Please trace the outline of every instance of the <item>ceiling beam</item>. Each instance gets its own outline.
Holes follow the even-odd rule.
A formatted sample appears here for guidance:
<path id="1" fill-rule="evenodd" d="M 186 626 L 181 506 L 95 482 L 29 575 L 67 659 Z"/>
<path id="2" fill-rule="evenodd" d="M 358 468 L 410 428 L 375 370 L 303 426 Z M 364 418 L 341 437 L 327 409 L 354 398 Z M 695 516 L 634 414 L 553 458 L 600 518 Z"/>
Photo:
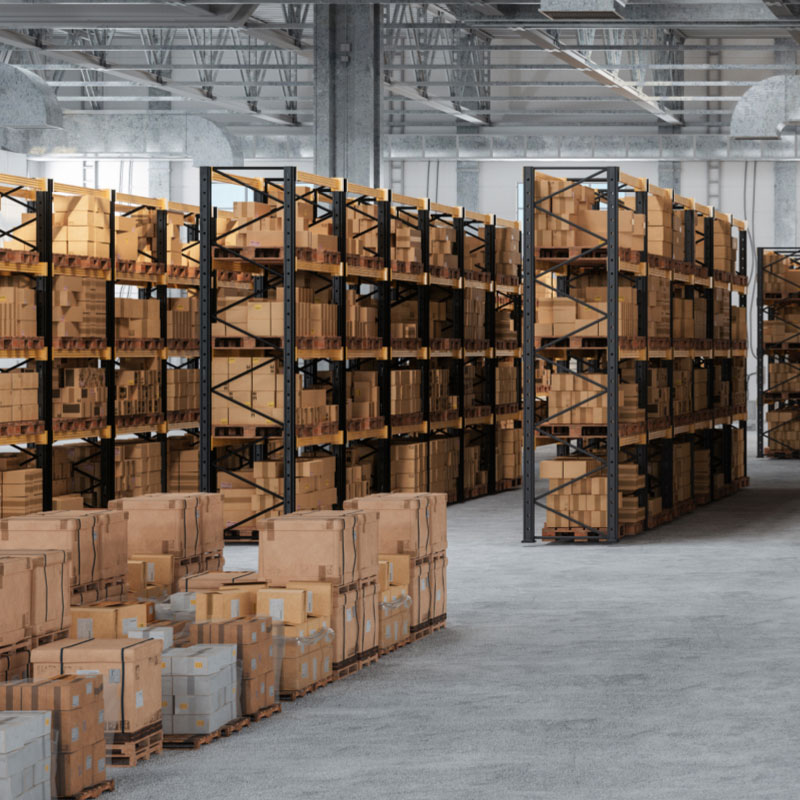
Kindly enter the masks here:
<path id="1" fill-rule="evenodd" d="M 291 126 L 295 124 L 288 117 L 265 114 L 252 108 L 244 101 L 216 97 L 207 93 L 201 89 L 175 84 L 168 78 L 160 77 L 146 70 L 136 70 L 112 64 L 89 54 L 62 52 L 57 55 L 59 60 L 76 66 L 100 71 L 108 75 L 126 80 L 133 84 L 159 89 L 166 92 L 203 103 L 209 107 L 213 106 L 260 119 L 278 125 Z M 0 29 L 0 43 L 23 49 L 41 53 L 47 56 L 47 45 L 38 42 L 31 37 L 14 31 Z"/>
<path id="2" fill-rule="evenodd" d="M 432 109 L 454 117 L 470 124 L 482 126 L 489 124 L 486 120 L 462 110 L 450 100 L 427 97 L 414 85 L 392 82 L 385 79 L 384 86 L 391 93 L 422 104 Z"/>
<path id="3" fill-rule="evenodd" d="M 763 0 L 764 4 L 775 17 L 782 20 L 795 20 L 799 17 L 795 12 L 792 7 L 782 0 Z M 800 31 L 790 28 L 789 33 L 790 37 L 797 43 L 800 44 Z"/>
<path id="4" fill-rule="evenodd" d="M 629 100 L 641 108 L 656 116 L 664 123 L 675 126 L 682 126 L 681 121 L 638 87 L 624 80 L 613 72 L 600 66 L 589 58 L 576 51 L 566 49 L 557 43 L 553 37 L 542 31 L 521 30 L 520 35 L 532 42 L 539 45 L 553 57 L 581 71 L 581 73 Z"/>

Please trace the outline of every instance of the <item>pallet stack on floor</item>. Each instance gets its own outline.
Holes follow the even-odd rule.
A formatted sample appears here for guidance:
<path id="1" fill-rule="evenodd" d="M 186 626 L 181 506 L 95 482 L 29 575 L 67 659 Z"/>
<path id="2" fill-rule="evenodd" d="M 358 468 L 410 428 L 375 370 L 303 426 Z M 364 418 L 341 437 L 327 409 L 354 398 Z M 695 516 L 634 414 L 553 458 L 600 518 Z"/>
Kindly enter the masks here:
<path id="1" fill-rule="evenodd" d="M 758 305 L 757 322 L 758 326 L 757 377 L 758 400 L 757 411 L 757 455 L 775 458 L 800 458 L 800 409 L 797 404 L 800 397 L 800 251 L 796 248 L 760 249 L 758 253 Z"/>
<path id="2" fill-rule="evenodd" d="M 745 453 L 746 391 L 746 323 L 745 224 L 719 211 L 610 168 L 599 172 L 603 187 L 579 174 L 560 179 L 531 169 L 526 173 L 530 230 L 527 255 L 537 278 L 528 289 L 535 316 L 531 366 L 536 366 L 535 383 L 548 385 L 546 417 L 540 417 L 531 396 L 528 411 L 537 437 L 548 437 L 558 445 L 558 458 L 541 462 L 539 475 L 550 484 L 526 511 L 526 542 L 538 538 L 533 521 L 534 506 L 545 515 L 541 538 L 574 541 L 612 541 L 653 528 L 747 485 Z M 610 205 L 617 221 L 616 230 L 609 234 Z"/>

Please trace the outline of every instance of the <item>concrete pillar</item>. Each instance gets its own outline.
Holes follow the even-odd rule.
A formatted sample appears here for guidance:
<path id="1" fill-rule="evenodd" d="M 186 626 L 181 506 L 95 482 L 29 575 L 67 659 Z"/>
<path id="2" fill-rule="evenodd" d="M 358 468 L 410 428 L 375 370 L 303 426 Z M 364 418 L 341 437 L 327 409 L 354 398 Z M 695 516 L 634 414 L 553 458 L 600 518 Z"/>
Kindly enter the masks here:
<path id="1" fill-rule="evenodd" d="M 779 247 L 794 247 L 798 245 L 797 170 L 797 162 L 774 162 L 774 231 L 772 245 Z"/>
<path id="2" fill-rule="evenodd" d="M 482 212 L 479 194 L 479 179 L 480 163 L 475 161 L 458 161 L 456 165 L 456 188 L 457 204 L 467 210 L 477 212 Z"/>
<path id="3" fill-rule="evenodd" d="M 381 186 L 382 132 L 381 128 L 382 80 L 381 11 L 378 5 L 319 4 L 314 8 L 315 90 L 315 170 L 318 174 L 340 177 L 365 185 Z"/>
<path id="4" fill-rule="evenodd" d="M 658 186 L 665 189 L 673 189 L 676 194 L 681 194 L 681 170 L 682 166 L 681 162 L 673 161 L 658 161 Z"/>
<path id="5" fill-rule="evenodd" d="M 170 195 L 170 185 L 171 161 L 150 161 L 148 164 L 148 196 L 155 198 L 164 198 L 169 199 Z"/>

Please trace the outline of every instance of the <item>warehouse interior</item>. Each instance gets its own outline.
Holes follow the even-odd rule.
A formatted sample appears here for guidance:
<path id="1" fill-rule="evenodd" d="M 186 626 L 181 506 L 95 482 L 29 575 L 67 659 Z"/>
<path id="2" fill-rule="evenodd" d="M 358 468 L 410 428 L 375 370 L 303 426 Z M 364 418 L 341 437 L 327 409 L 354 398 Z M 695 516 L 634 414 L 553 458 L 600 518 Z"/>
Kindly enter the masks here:
<path id="1" fill-rule="evenodd" d="M 541 0 L 537 2 L 373 3 L 357 0 L 286 3 L 0 0 L 0 548 L 0 800 L 280 797 L 423 798 L 794 798 L 800 774 L 791 736 L 798 710 L 795 570 L 800 399 L 800 3 L 795 0 Z"/>

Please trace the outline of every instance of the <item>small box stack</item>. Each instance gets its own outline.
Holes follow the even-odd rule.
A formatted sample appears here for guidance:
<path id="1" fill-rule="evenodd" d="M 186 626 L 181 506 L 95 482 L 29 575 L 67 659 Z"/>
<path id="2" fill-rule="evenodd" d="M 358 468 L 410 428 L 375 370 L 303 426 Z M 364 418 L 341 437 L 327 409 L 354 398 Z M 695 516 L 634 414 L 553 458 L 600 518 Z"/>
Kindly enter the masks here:
<path id="1" fill-rule="evenodd" d="M 125 638 L 131 630 L 148 627 L 155 619 L 154 606 L 153 602 L 134 602 L 102 601 L 96 603 L 73 607 L 71 611 L 72 617 L 70 632 L 71 638 L 82 639 L 100 638 L 104 639 Z"/>
<path id="2" fill-rule="evenodd" d="M 458 405 L 458 396 L 450 393 L 450 370 L 431 368 L 430 373 L 429 407 L 433 422 L 457 417 Z"/>
<path id="3" fill-rule="evenodd" d="M 486 293 L 482 290 L 468 288 L 464 289 L 464 339 L 470 341 L 466 349 L 482 349 L 489 346 L 488 340 L 486 336 Z"/>
<path id="4" fill-rule="evenodd" d="M 214 733 L 240 716 L 240 707 L 236 666 L 238 647 L 234 644 L 194 644 L 187 647 L 170 649 L 163 652 L 161 680 L 163 728 L 167 743 L 183 741 L 187 737 L 195 737 Z"/>
<path id="5" fill-rule="evenodd" d="M 199 309 L 197 299 L 189 297 L 168 298 L 167 321 L 167 339 L 173 342 L 195 343 L 199 338 Z"/>
<path id="6" fill-rule="evenodd" d="M 276 675 L 280 668 L 277 644 L 273 638 L 272 621 L 270 617 L 246 616 L 224 621 L 197 623 L 189 626 L 190 643 L 194 645 L 215 644 L 235 645 L 237 652 L 237 667 L 241 668 L 239 697 L 241 705 L 240 711 L 244 715 L 257 716 L 262 712 L 275 708 L 278 702 L 279 688 L 276 684 Z"/>
<path id="7" fill-rule="evenodd" d="M 29 423 L 40 420 L 38 396 L 39 381 L 38 374 L 35 370 L 20 369 L 12 371 L 0 373 L 0 426 L 4 426 L 14 423 Z M 8 431 L 13 435 L 13 430 Z"/>
<path id="8" fill-rule="evenodd" d="M 197 440 L 190 436 L 177 436 L 168 438 L 168 491 L 174 493 L 196 492 L 198 488 L 198 459 Z"/>
<path id="9" fill-rule="evenodd" d="M 122 600 L 126 594 L 127 523 L 125 514 L 115 510 L 83 509 L 44 512 L 8 518 L 0 521 L 0 552 L 21 549 L 57 549 L 71 554 L 70 581 L 72 592 L 72 606 L 104 600 Z"/>
<path id="10" fill-rule="evenodd" d="M 156 299 L 146 299 L 124 298 L 116 297 L 115 302 L 115 331 L 117 340 L 143 340 L 157 340 L 161 338 L 160 316 L 160 302 Z"/>
<path id="11" fill-rule="evenodd" d="M 391 223 L 392 249 L 393 257 L 400 266 L 399 271 L 407 273 L 420 272 L 423 264 L 421 233 L 419 229 L 404 223 L 396 217 L 392 217 Z"/>
<path id="12" fill-rule="evenodd" d="M 55 195 L 53 199 L 53 252 L 85 257 L 107 259 L 111 258 L 110 247 L 110 202 L 107 198 L 88 195 L 76 196 L 67 196 Z"/>
<path id="13" fill-rule="evenodd" d="M 6 800 L 49 800 L 52 796 L 52 716 L 50 712 L 9 712 L 0 712 L 0 780 L 0 796 Z"/>
<path id="14" fill-rule="evenodd" d="M 167 373 L 167 412 L 199 412 L 200 378 L 200 369 L 181 368 L 179 369 L 170 369 Z"/>
<path id="15" fill-rule="evenodd" d="M 161 687 L 162 642 L 157 639 L 132 640 L 128 638 L 114 639 L 67 639 L 40 646 L 32 651 L 33 679 L 38 680 L 51 679 L 64 675 L 85 675 L 97 672 L 102 680 L 107 761 L 110 765 L 135 766 L 138 759 L 160 751 L 162 746 Z"/>
<path id="16" fill-rule="evenodd" d="M 497 406 L 504 406 L 511 405 L 518 406 L 520 402 L 518 391 L 518 368 L 512 359 L 506 359 L 497 362 L 495 375 L 496 381 L 496 396 L 495 398 Z M 547 372 L 549 382 L 549 371 L 548 374 Z"/>
<path id="17" fill-rule="evenodd" d="M 517 285 L 519 281 L 519 274 L 522 263 L 520 230 L 518 228 L 499 227 L 495 228 L 495 257 L 496 283 L 503 285 Z M 482 235 L 485 236 L 485 228 Z"/>
<path id="18" fill-rule="evenodd" d="M 116 371 L 115 411 L 119 424 L 124 425 L 127 418 L 144 416 L 149 417 L 161 414 L 161 375 L 156 359 L 126 359 L 126 366 Z M 143 368 L 132 368 L 136 363 L 141 363 Z M 130 420 L 132 425 L 136 420 Z"/>
<path id="19" fill-rule="evenodd" d="M 106 283 L 101 280 L 82 277 L 56 276 L 54 280 L 53 295 L 53 323 L 52 332 L 55 339 L 63 339 L 106 340 Z"/>
<path id="20" fill-rule="evenodd" d="M 52 727 L 46 745 L 48 758 L 52 754 L 52 762 L 48 777 L 54 776 L 57 797 L 74 797 L 90 787 L 98 787 L 107 781 L 103 694 L 102 679 L 98 676 L 69 675 L 31 682 L 0 686 L 0 710 L 4 715 L 13 712 L 50 712 Z"/>
<path id="21" fill-rule="evenodd" d="M 84 419 L 93 423 L 104 424 L 107 413 L 107 390 L 105 384 L 105 374 L 102 369 L 94 367 L 72 367 L 57 365 L 53 373 L 53 419 Z"/>
<path id="22" fill-rule="evenodd" d="M 115 497 L 125 497 L 158 492 L 161 488 L 161 466 L 160 443 L 156 442 L 119 442 L 115 448 Z"/>
<path id="23" fill-rule="evenodd" d="M 390 386 L 391 412 L 393 418 L 398 418 L 396 424 L 405 424 L 407 417 L 421 418 L 422 410 L 421 371 L 416 369 L 391 370 Z"/>
<path id="24" fill-rule="evenodd" d="M 370 420 L 367 429 L 380 427 L 382 423 L 380 408 L 380 392 L 377 377 L 377 370 L 354 370 L 346 372 L 347 384 L 347 417 L 348 423 L 357 420 Z"/>
<path id="25" fill-rule="evenodd" d="M 346 296 L 346 311 L 347 315 L 346 328 L 347 345 L 351 348 L 360 344 L 360 349 L 364 349 L 365 342 L 357 341 L 367 339 L 375 340 L 379 337 L 378 322 L 378 309 L 376 301 L 366 296 L 361 295 L 354 291 L 347 291 Z"/>
<path id="26" fill-rule="evenodd" d="M 440 274 L 444 277 L 458 277 L 458 256 L 456 252 L 457 240 L 455 227 L 447 225 L 431 225 L 429 231 L 429 263 L 433 274 Z"/>
<path id="27" fill-rule="evenodd" d="M 157 556 L 173 556 L 173 585 L 186 575 L 206 571 L 208 561 L 218 563 L 223 545 L 223 516 L 222 499 L 219 494 L 199 493 L 156 493 L 112 500 L 108 507 L 127 512 L 128 530 L 126 560 L 141 560 L 150 554 Z"/>
<path id="28" fill-rule="evenodd" d="M 357 202 L 352 205 L 348 203 L 346 222 L 347 263 L 356 266 L 378 269 L 384 267 L 378 258 L 377 208 L 375 204 Z M 409 226 L 400 226 L 395 223 L 395 236 L 399 230 L 401 234 L 401 244 L 405 243 L 402 238 L 404 234 L 403 229 Z M 407 239 L 409 246 L 411 240 Z M 395 245 L 398 243 L 395 237 Z"/>
<path id="29" fill-rule="evenodd" d="M 0 458 L 0 518 L 23 515 L 42 511 L 42 503 L 43 491 L 41 469 L 24 466 L 26 460 L 24 456 L 4 454 Z"/>
<path id="30" fill-rule="evenodd" d="M 523 443 L 522 428 L 508 427 L 498 427 L 496 434 L 496 475 L 498 483 L 503 482 L 518 482 L 521 478 L 521 459 Z"/>
<path id="31" fill-rule="evenodd" d="M 5 276 L 0 278 L 0 337 L 7 338 L 26 337 L 37 337 L 36 293 L 31 280 L 26 276 Z"/>

